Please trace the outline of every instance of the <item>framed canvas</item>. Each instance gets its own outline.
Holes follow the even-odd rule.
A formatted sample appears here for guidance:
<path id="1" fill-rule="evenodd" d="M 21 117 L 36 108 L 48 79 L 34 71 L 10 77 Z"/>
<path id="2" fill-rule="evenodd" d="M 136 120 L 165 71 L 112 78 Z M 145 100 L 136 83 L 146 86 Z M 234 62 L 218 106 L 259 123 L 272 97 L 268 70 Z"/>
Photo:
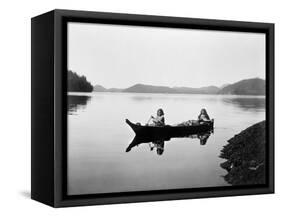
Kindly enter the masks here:
<path id="1" fill-rule="evenodd" d="M 264 23 L 125 14 L 61 10 L 54 10 L 45 14 L 32 18 L 32 185 L 31 197 L 35 200 L 56 207 L 167 200 L 227 196 L 274 193 L 274 24 Z"/>

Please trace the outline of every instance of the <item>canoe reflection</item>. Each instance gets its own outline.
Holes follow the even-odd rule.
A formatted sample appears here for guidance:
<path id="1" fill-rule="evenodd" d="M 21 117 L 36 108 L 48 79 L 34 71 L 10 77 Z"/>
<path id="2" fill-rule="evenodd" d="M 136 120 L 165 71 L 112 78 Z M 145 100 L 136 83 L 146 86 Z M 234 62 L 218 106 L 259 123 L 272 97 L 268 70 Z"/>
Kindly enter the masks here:
<path id="1" fill-rule="evenodd" d="M 210 131 L 203 132 L 196 134 L 182 135 L 170 137 L 166 136 L 142 136 L 136 135 L 132 141 L 126 149 L 126 153 L 127 152 L 131 151 L 132 148 L 137 147 L 141 144 L 148 144 L 150 148 L 151 151 L 156 150 L 156 152 L 158 155 L 162 155 L 164 152 L 165 141 L 168 141 L 172 139 L 173 138 L 183 138 L 198 139 L 201 146 L 202 145 L 206 145 L 208 140 L 210 136 L 213 132 L 213 130 L 208 130 Z"/>

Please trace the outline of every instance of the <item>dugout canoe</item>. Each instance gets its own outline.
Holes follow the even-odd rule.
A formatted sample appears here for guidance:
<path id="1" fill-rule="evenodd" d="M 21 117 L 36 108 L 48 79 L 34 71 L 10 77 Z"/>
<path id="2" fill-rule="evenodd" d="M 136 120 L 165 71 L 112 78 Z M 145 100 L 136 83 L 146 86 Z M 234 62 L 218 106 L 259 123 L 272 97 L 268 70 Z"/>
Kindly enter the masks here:
<path id="1" fill-rule="evenodd" d="M 211 120 L 197 125 L 187 126 L 173 126 L 169 125 L 161 126 L 150 126 L 132 123 L 130 120 L 126 119 L 126 123 L 130 126 L 137 136 L 154 137 L 162 136 L 169 137 L 180 137 L 195 134 L 213 130 L 214 126 L 214 119 Z"/>

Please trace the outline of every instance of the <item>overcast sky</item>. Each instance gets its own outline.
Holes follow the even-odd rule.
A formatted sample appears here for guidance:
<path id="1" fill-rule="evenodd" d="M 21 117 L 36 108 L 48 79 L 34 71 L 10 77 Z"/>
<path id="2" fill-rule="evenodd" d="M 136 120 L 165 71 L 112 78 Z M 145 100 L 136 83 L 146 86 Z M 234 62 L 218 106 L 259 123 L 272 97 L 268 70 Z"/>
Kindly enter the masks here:
<path id="1" fill-rule="evenodd" d="M 72 23 L 68 23 L 68 69 L 76 72 L 81 75 L 85 75 L 90 82 L 94 85 L 99 84 L 108 88 L 111 87 L 123 88 L 131 86 L 138 83 L 169 86 L 172 87 L 176 86 L 199 87 L 213 85 L 220 86 L 224 84 L 233 83 L 243 79 L 259 77 L 265 79 L 265 35 L 260 33 L 247 33 L 201 30 L 175 29 L 170 28 L 148 27 L 142 27 L 119 25 Z"/>

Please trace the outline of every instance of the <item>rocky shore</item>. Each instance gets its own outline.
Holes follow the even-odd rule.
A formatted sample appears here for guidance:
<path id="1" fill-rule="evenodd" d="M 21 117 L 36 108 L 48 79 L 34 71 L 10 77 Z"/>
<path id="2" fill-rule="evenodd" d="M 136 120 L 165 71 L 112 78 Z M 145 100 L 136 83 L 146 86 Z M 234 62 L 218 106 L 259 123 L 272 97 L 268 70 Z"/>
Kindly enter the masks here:
<path id="1" fill-rule="evenodd" d="M 227 145 L 225 145 L 221 151 L 220 157 L 227 160 L 220 165 L 223 169 L 227 170 L 228 174 L 223 177 L 229 184 L 236 185 L 264 184 L 266 175 L 265 172 L 266 163 L 265 159 L 266 137 L 266 122 L 262 121 L 244 130 L 240 133 L 229 140 Z"/>

